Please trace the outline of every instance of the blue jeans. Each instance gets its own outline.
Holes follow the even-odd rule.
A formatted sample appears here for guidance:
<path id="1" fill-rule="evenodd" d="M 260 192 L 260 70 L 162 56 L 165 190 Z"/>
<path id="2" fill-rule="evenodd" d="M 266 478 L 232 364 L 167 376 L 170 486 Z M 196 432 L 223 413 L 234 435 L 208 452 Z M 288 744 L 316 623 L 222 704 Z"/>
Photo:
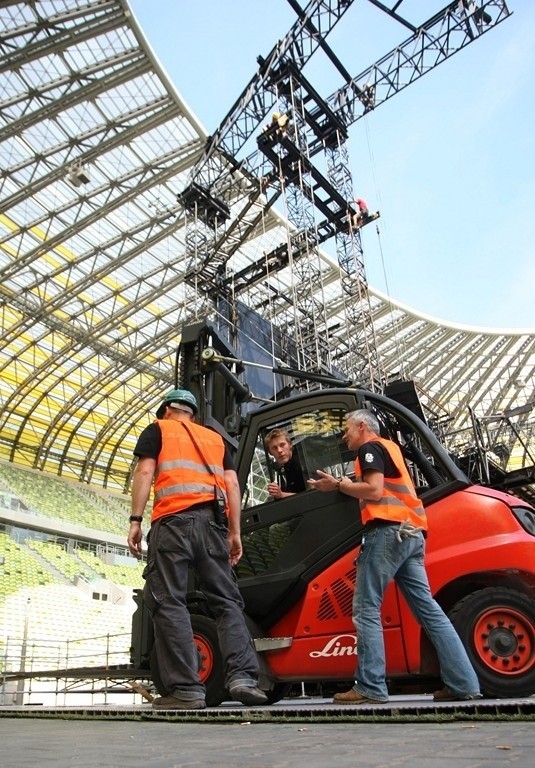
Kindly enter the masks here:
<path id="1" fill-rule="evenodd" d="M 154 650 L 158 663 L 160 678 L 167 692 L 182 700 L 205 699 L 205 689 L 198 676 L 199 658 L 194 642 L 189 612 L 186 603 L 189 567 L 193 568 L 198 578 L 200 587 L 215 618 L 219 643 L 225 666 L 226 687 L 230 690 L 238 686 L 256 686 L 258 674 L 258 662 L 244 618 L 243 603 L 230 563 L 226 529 L 215 522 L 213 510 L 209 507 L 160 518 L 151 528 L 149 541 L 144 599 L 152 615 L 154 630 Z"/>
<path id="2" fill-rule="evenodd" d="M 357 562 L 356 586 L 353 604 L 353 619 L 357 633 L 357 669 L 355 677 L 355 689 L 365 696 L 380 701 L 388 701 L 388 692 L 385 679 L 385 659 L 384 642 L 381 618 L 381 607 L 385 590 L 390 581 L 394 579 L 414 615 L 435 647 L 439 660 L 441 676 L 446 686 L 454 692 L 463 695 L 479 693 L 479 682 L 460 639 L 453 626 L 436 601 L 432 597 L 424 565 L 425 541 L 421 532 L 415 538 L 406 538 L 399 542 L 396 537 L 398 524 L 377 527 L 365 532 Z"/>

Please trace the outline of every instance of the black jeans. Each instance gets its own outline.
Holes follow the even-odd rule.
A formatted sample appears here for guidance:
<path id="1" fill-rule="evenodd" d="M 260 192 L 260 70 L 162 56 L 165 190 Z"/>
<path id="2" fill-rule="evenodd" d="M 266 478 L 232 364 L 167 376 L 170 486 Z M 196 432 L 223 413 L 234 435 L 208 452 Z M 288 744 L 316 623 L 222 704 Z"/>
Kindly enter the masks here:
<path id="1" fill-rule="evenodd" d="M 189 567 L 193 568 L 216 621 L 219 643 L 225 666 L 225 676 L 227 688 L 243 685 L 256 685 L 258 674 L 258 662 L 243 615 L 243 604 L 230 563 L 226 527 L 216 524 L 212 507 L 206 507 L 161 518 L 152 526 L 149 541 L 144 598 L 152 615 L 154 628 L 154 650 L 157 657 L 161 681 L 168 692 L 183 700 L 204 699 L 205 689 L 198 676 L 198 654 L 194 644 L 189 612 L 186 605 Z"/>

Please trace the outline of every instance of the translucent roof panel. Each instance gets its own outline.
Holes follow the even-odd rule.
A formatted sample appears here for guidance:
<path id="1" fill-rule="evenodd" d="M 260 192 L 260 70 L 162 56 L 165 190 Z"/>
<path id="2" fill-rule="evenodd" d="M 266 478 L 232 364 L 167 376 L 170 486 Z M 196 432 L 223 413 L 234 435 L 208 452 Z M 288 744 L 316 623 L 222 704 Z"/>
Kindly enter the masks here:
<path id="1" fill-rule="evenodd" d="M 186 236 L 191 217 L 177 200 L 206 144 L 207 136 L 166 76 L 133 21 L 125 0 L 44 0 L 38 3 L 10 2 L 0 8 L 2 70 L 0 74 L 0 200 L 0 371 L 0 458 L 121 491 L 128 488 L 134 443 L 172 380 L 181 325 L 213 310 L 205 294 L 184 279 L 189 267 Z M 291 334 L 299 327 L 304 280 L 311 281 L 316 338 L 329 338 L 331 362 L 343 371 L 359 338 L 359 329 L 347 323 L 370 313 L 381 367 L 386 381 L 400 376 L 415 380 L 427 404 L 448 415 L 460 429 L 469 423 L 468 406 L 484 416 L 533 402 L 534 341 L 532 332 L 489 331 L 446 324 L 395 303 L 371 287 L 363 298 L 357 283 L 353 297 L 344 292 L 338 263 L 320 249 L 309 253 L 306 274 L 298 260 L 280 268 L 267 263 L 264 275 L 240 290 L 239 299 Z M 231 280 L 289 238 L 293 228 L 260 198 L 253 203 L 259 213 L 254 227 L 236 242 L 225 268 Z M 237 175 L 232 215 L 249 205 Z"/>

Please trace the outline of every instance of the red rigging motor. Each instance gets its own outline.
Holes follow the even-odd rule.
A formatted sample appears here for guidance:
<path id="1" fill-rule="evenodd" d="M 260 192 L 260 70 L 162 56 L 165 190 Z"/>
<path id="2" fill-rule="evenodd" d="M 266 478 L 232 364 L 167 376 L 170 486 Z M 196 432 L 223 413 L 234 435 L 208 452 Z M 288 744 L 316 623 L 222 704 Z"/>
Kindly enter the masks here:
<path id="1" fill-rule="evenodd" d="M 429 520 L 426 565 L 433 595 L 452 620 L 465 645 L 484 694 L 491 697 L 523 697 L 535 694 L 535 510 L 521 498 L 470 483 L 422 420 L 393 399 L 361 390 L 336 388 L 310 392 L 254 409 L 239 424 L 239 438 L 235 460 L 242 490 L 242 538 L 244 553 L 236 572 L 250 630 L 261 665 L 261 686 L 268 690 L 271 703 L 282 697 L 293 682 L 346 683 L 352 680 L 356 662 L 356 642 L 352 616 L 355 563 L 363 533 L 357 502 L 346 495 L 309 490 L 274 501 L 265 490 L 276 470 L 263 440 L 273 427 L 288 430 L 305 477 L 312 477 L 319 468 L 337 476 L 353 474 L 353 458 L 342 440 L 345 415 L 358 407 L 370 408 L 378 418 L 383 435 L 399 443 Z M 388 587 L 382 611 L 388 678 L 392 686 L 410 680 L 411 689 L 432 690 L 439 672 L 435 651 L 414 618 L 394 582 Z M 207 703 L 214 706 L 227 698 L 215 624 L 203 598 L 192 579 L 189 603 L 200 659 L 200 676 L 207 688 Z M 132 663 L 142 669 L 151 665 L 152 623 L 137 591 L 132 638 Z M 158 666 L 152 665 L 151 673 L 158 688 Z"/>

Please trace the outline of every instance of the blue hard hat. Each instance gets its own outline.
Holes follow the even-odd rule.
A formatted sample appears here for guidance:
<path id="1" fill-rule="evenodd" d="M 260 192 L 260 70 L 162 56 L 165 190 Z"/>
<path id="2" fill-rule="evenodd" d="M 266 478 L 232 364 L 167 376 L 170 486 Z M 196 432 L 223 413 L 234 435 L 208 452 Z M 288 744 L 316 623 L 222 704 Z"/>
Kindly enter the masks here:
<path id="1" fill-rule="evenodd" d="M 175 389 L 166 394 L 163 401 L 158 409 L 156 413 L 156 418 L 162 418 L 165 412 L 165 408 L 175 403 L 178 404 L 188 406 L 195 415 L 198 410 L 197 402 L 195 396 L 190 391 L 183 389 Z"/>

